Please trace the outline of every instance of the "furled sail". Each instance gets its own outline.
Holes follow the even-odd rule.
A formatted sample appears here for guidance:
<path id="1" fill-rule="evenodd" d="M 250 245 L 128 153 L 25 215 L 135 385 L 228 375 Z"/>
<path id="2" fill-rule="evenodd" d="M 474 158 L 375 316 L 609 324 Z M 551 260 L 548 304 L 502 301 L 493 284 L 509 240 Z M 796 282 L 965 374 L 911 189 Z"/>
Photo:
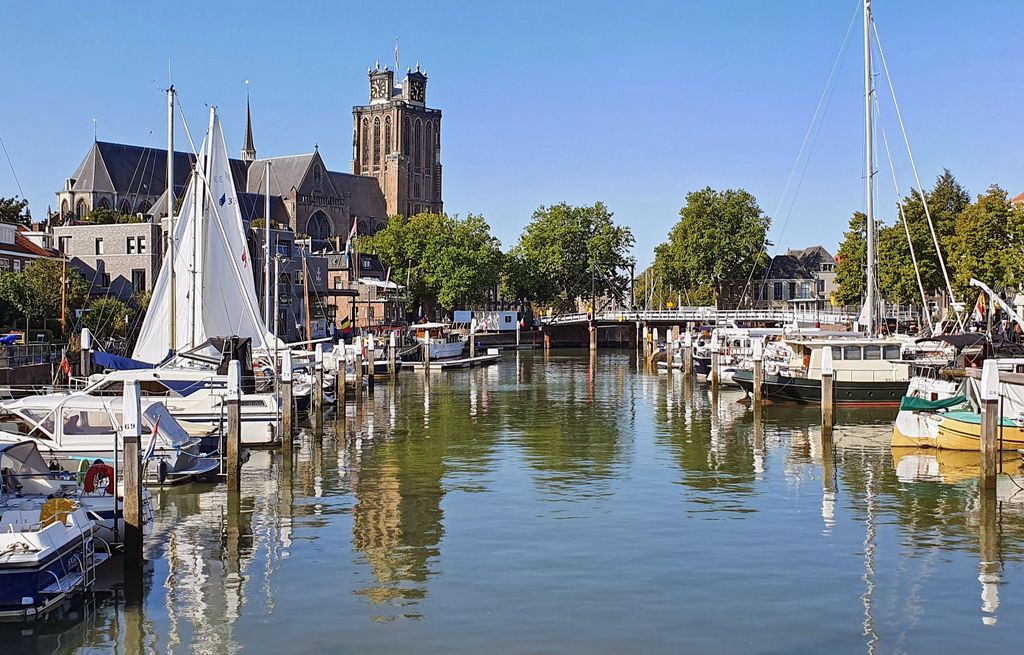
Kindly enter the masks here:
<path id="1" fill-rule="evenodd" d="M 220 121 L 215 110 L 211 110 L 210 128 L 200 150 L 196 167 L 184 194 L 174 232 L 175 245 L 174 262 L 169 256 L 164 258 L 133 355 L 134 359 L 156 363 L 177 352 L 189 351 L 203 345 L 210 337 L 235 335 L 252 338 L 255 348 L 269 348 L 275 339 L 269 332 L 261 316 L 255 289 L 252 266 Z M 171 270 L 175 275 L 175 315 L 174 319 L 175 349 L 171 345 Z"/>

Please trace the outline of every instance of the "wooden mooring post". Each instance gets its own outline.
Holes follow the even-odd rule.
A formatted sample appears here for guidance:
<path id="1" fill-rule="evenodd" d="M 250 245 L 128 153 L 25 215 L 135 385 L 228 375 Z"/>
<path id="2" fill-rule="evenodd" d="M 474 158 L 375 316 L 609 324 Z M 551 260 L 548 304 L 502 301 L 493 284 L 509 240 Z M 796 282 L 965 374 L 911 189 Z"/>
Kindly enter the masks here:
<path id="1" fill-rule="evenodd" d="M 372 396 L 374 392 L 375 378 L 375 365 L 376 361 L 375 344 L 375 338 L 373 334 L 370 334 L 367 339 L 367 361 L 368 376 L 367 379 L 367 392 L 369 396 Z"/>
<path id="2" fill-rule="evenodd" d="M 88 328 L 82 328 L 80 339 L 80 367 L 82 378 L 88 378 L 92 372 L 92 365 L 91 352 L 93 344 L 92 333 Z M 28 336 L 26 332 L 25 338 L 25 342 L 28 343 Z"/>
<path id="3" fill-rule="evenodd" d="M 598 348 L 597 329 L 596 323 L 593 319 L 588 322 L 588 336 L 589 350 L 592 352 L 596 352 Z"/>
<path id="4" fill-rule="evenodd" d="M 315 415 L 315 420 L 319 422 L 323 409 L 324 394 L 323 383 L 324 374 L 323 363 L 323 344 L 319 343 L 315 345 L 314 356 L 314 369 L 311 384 L 312 410 Z"/>
<path id="5" fill-rule="evenodd" d="M 711 364 L 710 379 L 712 392 L 716 392 L 719 384 L 719 351 L 720 347 L 719 340 L 719 336 L 717 330 L 713 330 L 711 336 Z"/>
<path id="6" fill-rule="evenodd" d="M 469 354 L 470 358 L 475 358 L 476 354 L 476 334 L 477 322 L 476 318 L 472 318 L 470 326 L 469 345 Z"/>
<path id="7" fill-rule="evenodd" d="M 981 411 L 981 430 L 980 434 L 981 464 L 981 486 L 984 493 L 994 493 L 996 485 L 997 471 L 997 461 L 999 454 L 998 436 L 1001 419 L 999 408 L 999 373 L 996 361 L 990 359 L 984 361 L 980 389 Z"/>
<path id="8" fill-rule="evenodd" d="M 693 353 L 692 334 L 688 329 L 684 335 L 683 358 L 683 370 L 684 378 L 691 379 L 693 375 Z"/>
<path id="9" fill-rule="evenodd" d="M 649 329 L 645 322 L 642 327 L 642 344 L 641 353 L 642 357 L 645 362 L 648 356 L 649 344 Z"/>
<path id="10" fill-rule="evenodd" d="M 760 405 L 763 399 L 763 342 L 758 338 L 753 341 L 752 346 L 753 382 L 753 390 L 752 399 L 755 405 Z"/>
<path id="11" fill-rule="evenodd" d="M 227 488 L 229 492 L 237 492 L 240 488 L 241 445 L 241 364 L 237 359 L 229 362 L 227 385 L 227 393 L 224 400 L 227 421 L 225 451 Z"/>
<path id="12" fill-rule="evenodd" d="M 391 331 L 389 334 L 388 351 L 389 375 L 393 378 L 397 375 L 397 361 L 396 357 L 397 345 L 397 339 L 395 331 Z"/>
<path id="13" fill-rule="evenodd" d="M 428 332 L 425 343 L 421 343 L 422 356 L 424 375 L 429 379 L 430 367 L 430 337 Z"/>
<path id="14" fill-rule="evenodd" d="M 125 556 L 124 565 L 126 575 L 138 576 L 144 561 L 143 548 L 142 481 L 141 450 L 141 400 L 139 382 L 135 380 L 125 382 L 123 390 L 122 430 L 124 493 L 123 499 L 124 547 Z M 154 434 L 151 438 L 157 438 Z"/>
<path id="15" fill-rule="evenodd" d="M 357 403 L 361 401 L 364 371 L 363 368 L 363 356 L 364 338 L 360 336 L 356 338 L 355 361 L 355 387 L 354 392 Z"/>
<path id="16" fill-rule="evenodd" d="M 292 354 L 291 350 L 285 350 L 282 356 L 281 369 L 279 377 L 281 421 L 280 436 L 283 449 L 286 455 L 291 453 L 293 444 L 293 365 Z"/>
<path id="17" fill-rule="evenodd" d="M 834 372 L 832 350 L 830 346 L 823 346 L 822 351 L 821 376 L 821 425 L 823 442 L 822 447 L 831 447 L 830 441 L 834 425 Z"/>

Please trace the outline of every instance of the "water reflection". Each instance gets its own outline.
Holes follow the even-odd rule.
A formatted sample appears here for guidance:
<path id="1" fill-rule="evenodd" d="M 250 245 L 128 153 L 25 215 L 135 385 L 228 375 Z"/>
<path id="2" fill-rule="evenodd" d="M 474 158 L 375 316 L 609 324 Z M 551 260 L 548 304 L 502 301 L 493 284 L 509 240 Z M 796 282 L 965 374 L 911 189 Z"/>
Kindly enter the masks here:
<path id="1" fill-rule="evenodd" d="M 141 603 L 127 603 L 121 578 L 22 635 L 0 625 L 0 643 L 32 652 L 309 652 L 403 650 L 422 652 L 523 652 L 542 642 L 549 651 L 732 652 L 964 650 L 984 635 L 1012 646 L 1009 627 L 1020 624 L 1013 584 L 1024 572 L 1024 484 L 1019 455 L 1006 454 L 995 496 L 978 499 L 976 454 L 889 449 L 890 411 L 839 410 L 832 438 L 822 437 L 818 407 L 750 406 L 739 392 L 723 387 L 713 394 L 704 382 L 645 371 L 635 352 L 509 352 L 497 367 L 430 375 L 407 374 L 350 406 L 344 417 L 327 414 L 320 430 L 303 430 L 291 459 L 260 451 L 244 466 L 241 494 L 226 494 L 220 486 L 158 491 L 157 535 L 150 541 Z M 742 632 L 721 616 L 744 616 Z"/>

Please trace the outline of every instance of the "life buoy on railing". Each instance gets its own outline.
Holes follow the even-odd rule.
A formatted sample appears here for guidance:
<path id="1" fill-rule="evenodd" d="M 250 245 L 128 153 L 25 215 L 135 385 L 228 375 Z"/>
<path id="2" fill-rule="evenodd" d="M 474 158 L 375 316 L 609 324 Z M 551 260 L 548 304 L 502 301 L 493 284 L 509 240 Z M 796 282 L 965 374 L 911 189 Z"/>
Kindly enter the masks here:
<path id="1" fill-rule="evenodd" d="M 106 492 L 112 496 L 114 493 L 114 471 L 111 466 L 102 462 L 97 462 L 90 466 L 86 473 L 83 489 L 87 493 L 92 493 L 96 488 L 96 478 L 102 476 L 107 479 Z"/>

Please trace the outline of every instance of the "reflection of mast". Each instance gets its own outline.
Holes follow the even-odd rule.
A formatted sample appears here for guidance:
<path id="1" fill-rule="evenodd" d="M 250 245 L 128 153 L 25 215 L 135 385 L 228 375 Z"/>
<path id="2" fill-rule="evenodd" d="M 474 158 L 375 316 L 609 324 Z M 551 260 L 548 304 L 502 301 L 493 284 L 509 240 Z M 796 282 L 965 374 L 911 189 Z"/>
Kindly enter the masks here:
<path id="1" fill-rule="evenodd" d="M 760 403 L 753 403 L 753 435 L 754 439 L 753 452 L 753 466 L 756 480 L 763 479 L 765 458 L 764 449 L 764 428 L 762 412 L 762 408 Z"/>
<path id="2" fill-rule="evenodd" d="M 822 479 L 823 494 L 822 499 L 822 517 L 826 531 L 830 533 L 835 524 L 836 489 L 834 465 L 834 445 L 832 439 L 823 432 L 821 437 Z"/>
<path id="3" fill-rule="evenodd" d="M 978 579 L 981 583 L 982 613 L 982 622 L 986 625 L 995 625 L 997 621 L 996 613 L 999 605 L 998 586 L 1001 580 L 1000 539 L 995 491 L 980 489 L 979 496 L 979 540 L 980 562 Z"/>
<path id="4" fill-rule="evenodd" d="M 866 517 L 865 526 L 866 530 L 864 544 L 865 573 L 862 577 L 866 586 L 865 591 L 861 598 L 864 609 L 863 634 L 867 638 L 867 651 L 869 655 L 873 654 L 878 641 L 878 636 L 875 630 L 873 618 L 873 594 L 875 587 L 874 555 L 875 551 L 875 535 L 876 531 L 875 522 L 874 492 L 873 488 L 874 478 L 874 472 L 869 462 L 863 461 L 866 475 L 865 488 Z"/>

